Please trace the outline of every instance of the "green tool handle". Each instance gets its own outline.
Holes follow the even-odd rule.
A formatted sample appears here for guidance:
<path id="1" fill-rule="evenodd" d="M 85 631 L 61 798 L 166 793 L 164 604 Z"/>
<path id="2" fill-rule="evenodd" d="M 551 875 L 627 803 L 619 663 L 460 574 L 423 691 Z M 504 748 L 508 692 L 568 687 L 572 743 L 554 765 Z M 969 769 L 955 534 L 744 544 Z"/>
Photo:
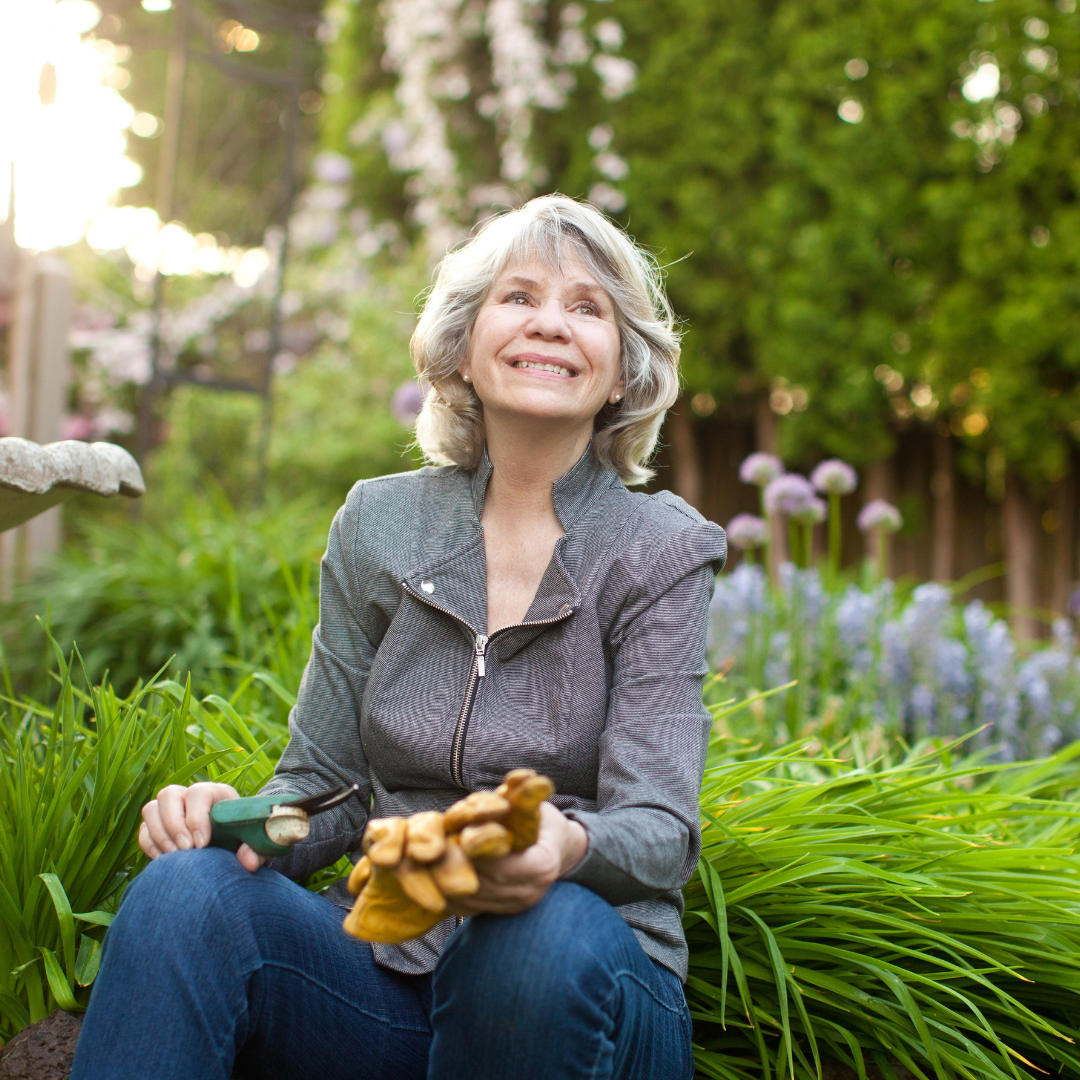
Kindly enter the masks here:
<path id="1" fill-rule="evenodd" d="M 258 853 L 267 856 L 283 856 L 289 852 L 290 847 L 279 845 L 270 840 L 264 828 L 273 807 L 281 803 L 281 796 L 256 796 L 245 798 L 225 800 L 215 803 L 211 809 L 211 834 L 210 845 L 235 852 L 245 842 Z"/>

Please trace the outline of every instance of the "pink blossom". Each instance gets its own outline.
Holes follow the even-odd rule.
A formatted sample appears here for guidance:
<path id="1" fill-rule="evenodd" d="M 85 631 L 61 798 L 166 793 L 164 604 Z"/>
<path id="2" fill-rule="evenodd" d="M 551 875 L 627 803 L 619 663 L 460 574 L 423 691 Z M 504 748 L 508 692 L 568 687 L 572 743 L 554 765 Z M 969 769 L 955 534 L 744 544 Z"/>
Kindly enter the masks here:
<path id="1" fill-rule="evenodd" d="M 95 432 L 94 422 L 92 418 L 80 415 L 68 415 L 63 418 L 61 429 L 61 439 L 66 440 L 86 441 L 92 438 Z"/>
<path id="2" fill-rule="evenodd" d="M 790 517 L 799 518 L 811 512 L 813 504 L 818 502 L 813 487 L 806 478 L 798 474 L 789 473 L 777 477 L 767 484 L 764 493 L 764 501 L 766 512 L 770 514 L 780 513 Z"/>
<path id="3" fill-rule="evenodd" d="M 770 540 L 770 528 L 768 522 L 757 516 L 743 513 L 734 517 L 727 527 L 727 535 L 732 544 L 743 550 L 754 549 L 762 546 Z"/>
<path id="4" fill-rule="evenodd" d="M 880 529 L 889 532 L 896 532 L 902 525 L 902 516 L 897 508 L 883 499 L 875 499 L 865 505 L 860 512 L 857 519 L 858 528 L 864 532 L 868 532 Z"/>
<path id="5" fill-rule="evenodd" d="M 857 475 L 854 469 L 846 463 L 838 459 L 829 459 L 818 464 L 811 474 L 810 479 L 815 488 L 819 491 L 831 494 L 844 495 L 854 491 L 857 485 Z"/>
<path id="6" fill-rule="evenodd" d="M 739 477 L 742 482 L 755 485 L 759 487 L 764 487 L 784 473 L 784 467 L 782 461 L 774 455 L 768 453 L 758 452 L 750 455 L 742 462 L 739 471 Z"/>

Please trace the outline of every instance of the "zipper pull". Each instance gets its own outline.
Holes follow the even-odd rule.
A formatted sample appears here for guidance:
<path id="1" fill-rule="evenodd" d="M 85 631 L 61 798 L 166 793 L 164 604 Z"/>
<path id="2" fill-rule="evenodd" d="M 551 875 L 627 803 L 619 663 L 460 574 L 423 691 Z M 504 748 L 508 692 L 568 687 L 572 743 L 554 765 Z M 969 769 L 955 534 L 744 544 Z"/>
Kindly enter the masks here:
<path id="1" fill-rule="evenodd" d="M 477 634 L 475 640 L 475 650 L 477 665 L 477 671 L 478 677 L 484 677 L 486 673 L 485 660 L 485 654 L 489 639 L 487 635 Z"/>

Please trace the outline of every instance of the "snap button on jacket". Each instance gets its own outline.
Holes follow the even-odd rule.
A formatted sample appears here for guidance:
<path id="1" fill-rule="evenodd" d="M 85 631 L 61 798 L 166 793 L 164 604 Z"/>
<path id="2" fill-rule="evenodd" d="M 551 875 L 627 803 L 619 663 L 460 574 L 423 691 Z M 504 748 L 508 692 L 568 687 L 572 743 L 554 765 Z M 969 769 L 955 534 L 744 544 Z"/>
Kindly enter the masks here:
<path id="1" fill-rule="evenodd" d="M 523 622 L 488 635 L 485 554 L 480 515 L 492 466 L 486 455 L 478 469 L 432 468 L 359 482 L 334 520 L 322 564 L 319 625 L 289 725 L 290 741 L 264 793 L 313 793 L 332 785 L 360 782 L 362 797 L 313 819 L 309 837 L 271 865 L 292 878 L 303 878 L 348 852 L 357 859 L 366 819 L 447 808 L 468 791 L 496 787 L 509 768 L 532 767 L 555 781 L 554 804 L 583 825 L 590 841 L 587 856 L 569 877 L 615 905 L 649 955 L 686 978 L 681 890 L 701 852 L 698 802 L 710 722 L 702 701 L 707 610 L 716 576 L 726 557 L 725 533 L 668 491 L 652 495 L 628 491 L 615 472 L 602 466 L 591 449 L 553 487 L 554 507 L 564 530 Z M 396 946 L 374 945 L 379 963 L 411 974 L 431 971 L 456 922 L 448 918 L 422 938 Z M 348 908 L 352 901 L 341 882 L 326 892 L 331 901 Z"/>

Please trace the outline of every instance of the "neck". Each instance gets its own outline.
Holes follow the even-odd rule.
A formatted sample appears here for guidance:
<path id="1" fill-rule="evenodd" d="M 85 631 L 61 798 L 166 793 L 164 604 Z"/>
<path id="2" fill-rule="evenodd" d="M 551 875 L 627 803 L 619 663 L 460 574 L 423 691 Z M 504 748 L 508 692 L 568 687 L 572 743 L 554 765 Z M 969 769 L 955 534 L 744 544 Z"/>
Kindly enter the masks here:
<path id="1" fill-rule="evenodd" d="M 535 426 L 521 423 L 519 419 L 504 419 L 490 416 L 485 423 L 488 453 L 493 469 L 486 498 L 487 504 L 504 510 L 513 506 L 517 512 L 547 512 L 553 510 L 552 485 L 575 465 L 587 448 L 592 436 L 592 426 L 552 430 L 550 424 Z"/>

